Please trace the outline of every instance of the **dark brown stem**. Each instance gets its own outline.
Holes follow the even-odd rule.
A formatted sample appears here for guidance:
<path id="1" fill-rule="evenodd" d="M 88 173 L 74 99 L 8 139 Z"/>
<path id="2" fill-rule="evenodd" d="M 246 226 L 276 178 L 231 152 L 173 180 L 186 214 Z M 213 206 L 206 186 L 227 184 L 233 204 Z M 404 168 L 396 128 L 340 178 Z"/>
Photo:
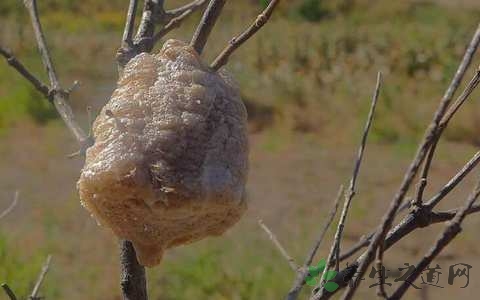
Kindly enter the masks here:
<path id="1" fill-rule="evenodd" d="M 10 300 L 17 300 L 17 298 L 15 294 L 11 289 L 6 283 L 3 283 L 1 286 L 3 289 L 5 293 L 6 293 Z"/>
<path id="2" fill-rule="evenodd" d="M 124 300 L 147 300 L 147 290 L 145 268 L 139 264 L 137 259 L 135 250 L 132 243 L 129 241 L 123 240 L 119 243 L 121 243 L 121 252 L 120 256 L 121 268 L 121 285 L 122 295 Z"/>

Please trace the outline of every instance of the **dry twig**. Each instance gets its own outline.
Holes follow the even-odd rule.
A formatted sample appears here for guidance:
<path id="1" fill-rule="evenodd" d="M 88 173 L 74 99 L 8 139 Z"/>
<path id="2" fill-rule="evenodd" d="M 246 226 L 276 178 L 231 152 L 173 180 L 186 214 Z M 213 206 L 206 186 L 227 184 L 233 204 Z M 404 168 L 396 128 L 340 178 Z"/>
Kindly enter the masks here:
<path id="1" fill-rule="evenodd" d="M 278 0 L 271 0 L 265 10 L 259 15 L 257 17 L 254 23 L 249 26 L 245 31 L 238 36 L 231 39 L 228 45 L 213 62 L 210 67 L 214 70 L 218 70 L 227 63 L 229 58 L 233 52 L 245 42 L 266 24 L 270 18 L 275 8 L 280 1 Z"/>
<path id="2" fill-rule="evenodd" d="M 440 235 L 433 246 L 416 266 L 414 271 L 409 276 L 392 295 L 389 299 L 394 300 L 400 299 L 408 289 L 410 286 L 410 282 L 414 282 L 422 272 L 433 260 L 462 230 L 461 225 L 464 219 L 473 206 L 473 205 L 480 195 L 480 182 L 479 180 L 472 193 L 468 198 L 465 203 L 456 213 L 452 220 L 446 224 L 446 227 Z"/>
<path id="3" fill-rule="evenodd" d="M 348 287 L 342 298 L 343 299 L 351 299 L 359 284 L 359 280 L 365 272 L 368 266 L 372 261 L 380 242 L 384 242 L 385 237 L 393 222 L 395 215 L 422 163 L 424 162 L 432 143 L 437 137 L 437 131 L 443 117 L 445 116 L 450 100 L 444 97 L 441 102 L 430 124 L 413 160 L 406 173 L 399 190 L 394 197 L 386 213 L 383 217 L 380 225 L 366 251 L 359 262 L 357 273 L 358 277 L 353 284 Z M 480 26 L 479 26 L 469 46 L 455 77 L 456 78 L 459 73 L 464 74 L 466 69 L 471 62 L 473 54 L 478 47 L 480 40 Z M 453 94 L 458 87 L 457 81 L 454 79 L 447 90 Z M 463 74 L 458 78 L 463 78 Z"/>
<path id="4" fill-rule="evenodd" d="M 36 296 L 38 293 L 48 271 L 50 266 L 52 256 L 50 255 L 48 255 L 48 256 L 45 263 L 44 264 L 37 280 L 35 284 L 31 294 L 29 298 L 31 300 L 40 300 L 41 298 Z"/>
<path id="5" fill-rule="evenodd" d="M 324 278 L 324 277 L 330 266 L 335 255 L 337 267 L 339 261 L 340 245 L 345 224 L 349 209 L 353 198 L 356 192 L 356 184 L 360 169 L 369 132 L 371 127 L 380 90 L 381 86 L 382 78 L 380 71 L 377 76 L 377 81 L 372 98 L 370 110 L 367 119 L 364 129 L 360 145 L 354 167 L 352 176 L 347 194 L 345 196 L 345 200 L 340 219 L 331 249 L 326 262 L 326 266 L 320 278 Z M 318 288 L 320 287 L 324 280 L 320 280 Z M 317 295 L 315 293 L 312 298 L 316 299 Z"/>
<path id="6" fill-rule="evenodd" d="M 299 268 L 297 264 L 296 264 L 294 260 L 288 253 L 278 240 L 271 230 L 267 227 L 261 219 L 257 221 L 261 227 L 266 233 L 269 238 L 273 243 L 282 255 L 287 261 L 292 270 L 296 272 Z"/>
<path id="7" fill-rule="evenodd" d="M 218 19 L 225 4 L 227 0 L 210 0 L 209 4 L 203 15 L 201 20 L 192 38 L 190 45 L 196 50 L 198 54 L 202 54 L 204 48 L 206 44 L 210 34 L 215 24 Z"/>
<path id="8" fill-rule="evenodd" d="M 12 211 L 17 204 L 19 195 L 19 191 L 16 191 L 12 202 L 4 211 L 0 213 L 0 219 L 4 218 L 7 215 Z"/>
<path id="9" fill-rule="evenodd" d="M 305 279 L 308 274 L 308 268 L 311 264 L 319 248 L 328 229 L 333 221 L 336 214 L 341 196 L 343 195 L 344 189 L 343 185 L 341 185 L 338 192 L 332 208 L 325 222 L 318 238 L 315 242 L 312 248 L 307 256 L 303 265 L 297 272 L 295 280 L 292 287 L 289 292 L 286 298 L 288 300 L 293 300 L 297 299 L 300 292 L 305 283 Z"/>

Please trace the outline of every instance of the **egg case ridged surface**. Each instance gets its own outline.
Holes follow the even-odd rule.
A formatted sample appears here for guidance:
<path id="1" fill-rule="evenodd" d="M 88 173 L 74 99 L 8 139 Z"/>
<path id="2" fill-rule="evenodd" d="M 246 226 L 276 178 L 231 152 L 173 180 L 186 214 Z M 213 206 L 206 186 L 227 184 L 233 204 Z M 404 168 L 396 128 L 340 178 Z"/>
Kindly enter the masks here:
<path id="1" fill-rule="evenodd" d="M 152 266 L 159 263 L 165 249 L 177 245 L 192 242 L 210 235 L 218 235 L 237 222 L 245 209 L 245 185 L 247 173 L 248 147 L 246 124 L 247 116 L 238 89 L 227 74 L 210 71 L 191 47 L 181 41 L 169 40 L 164 45 L 161 51 L 154 55 L 144 53 L 137 56 L 128 63 L 109 101 L 102 110 L 93 125 L 95 144 L 88 149 L 85 164 L 78 183 L 78 187 L 82 203 L 92 214 L 99 223 L 112 229 L 118 237 L 133 241 L 141 265 Z"/>

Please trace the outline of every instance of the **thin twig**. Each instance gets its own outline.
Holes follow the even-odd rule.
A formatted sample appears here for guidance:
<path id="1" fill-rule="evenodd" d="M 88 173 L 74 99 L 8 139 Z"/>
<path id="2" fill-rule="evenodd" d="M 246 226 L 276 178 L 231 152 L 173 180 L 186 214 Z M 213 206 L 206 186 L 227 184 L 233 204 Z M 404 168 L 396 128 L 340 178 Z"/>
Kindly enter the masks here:
<path id="1" fill-rule="evenodd" d="M 458 89 L 463 79 L 477 49 L 480 43 L 480 25 L 479 25 L 465 53 L 461 63 L 458 68 L 450 84 L 443 97 L 441 102 L 444 103 L 444 111 L 448 107 L 455 93 Z M 416 196 L 413 204 L 418 206 L 422 204 L 423 197 L 423 193 L 427 184 L 427 180 L 437 145 L 442 132 L 440 130 L 436 135 L 435 139 L 432 141 L 426 161 L 425 161 L 419 181 Z"/>
<path id="2" fill-rule="evenodd" d="M 26 79 L 39 91 L 48 99 L 51 100 L 50 93 L 50 88 L 29 71 L 14 55 L 7 49 L 0 47 L 0 53 L 6 60 L 8 64 L 16 70 Z"/>
<path id="3" fill-rule="evenodd" d="M 435 195 L 427 202 L 424 204 L 425 208 L 431 210 L 455 188 L 478 164 L 480 161 L 480 151 L 478 151 L 462 168 L 455 176 L 451 178 L 447 184 L 441 188 L 439 192 Z"/>
<path id="4" fill-rule="evenodd" d="M 382 243 L 381 242 L 378 248 L 377 259 L 376 263 L 377 271 L 378 273 L 379 271 L 379 283 L 377 287 L 377 296 L 382 298 L 384 299 L 388 299 L 388 297 L 387 293 L 385 289 L 385 276 L 386 272 L 383 272 L 383 268 L 384 268 L 383 264 L 384 248 L 384 244 Z"/>
<path id="5" fill-rule="evenodd" d="M 133 46 L 133 36 L 135 24 L 135 20 L 138 2 L 138 0 L 130 0 L 126 19 L 124 31 L 122 39 L 122 47 L 126 47 Z"/>
<path id="6" fill-rule="evenodd" d="M 51 87 L 50 92 L 53 96 L 53 103 L 57 111 L 71 132 L 79 143 L 82 153 L 93 143 L 77 123 L 71 108 L 68 103 L 68 95 L 61 87 L 52 62 L 45 40 L 38 14 L 36 0 L 24 0 L 24 4 L 28 11 L 29 12 L 38 48 L 49 78 Z"/>
<path id="7" fill-rule="evenodd" d="M 173 18 L 161 29 L 156 33 L 155 34 L 153 38 L 153 42 L 154 44 L 171 31 L 176 28 L 180 26 L 184 19 L 191 15 L 191 14 L 196 11 L 192 7 L 192 9 L 184 11 L 182 14 L 177 16 Z"/>
<path id="8" fill-rule="evenodd" d="M 17 204 L 19 196 L 19 191 L 16 191 L 14 197 L 14 198 L 12 202 L 4 211 L 0 213 L 0 219 L 4 218 L 7 215 L 12 211 Z"/>
<path id="9" fill-rule="evenodd" d="M 52 256 L 50 255 L 48 255 L 48 256 L 45 263 L 44 264 L 37 280 L 35 284 L 31 294 L 29 298 L 31 300 L 38 300 L 42 298 L 38 297 L 37 296 L 43 281 L 49 269 L 51 261 Z"/>
<path id="10" fill-rule="evenodd" d="M 11 289 L 6 283 L 3 283 L 1 286 L 9 298 L 11 300 L 17 300 L 17 298 L 15 294 Z"/>
<path id="11" fill-rule="evenodd" d="M 352 256 L 360 250 L 369 245 L 371 238 L 374 236 L 375 232 L 374 230 L 366 235 L 363 235 L 356 244 L 355 244 L 349 249 L 340 255 L 339 260 L 340 261 L 347 259 Z M 399 214 L 410 207 L 410 202 L 407 198 L 399 209 L 397 214 Z"/>
<path id="12" fill-rule="evenodd" d="M 278 240 L 271 230 L 267 227 L 261 219 L 258 222 L 262 229 L 265 231 L 269 238 L 287 261 L 292 270 L 296 272 L 299 268 L 297 264 L 296 264 L 294 260 L 288 253 Z"/>
<path id="13" fill-rule="evenodd" d="M 175 18 L 183 14 L 188 11 L 194 11 L 200 8 L 207 3 L 207 0 L 197 0 L 189 3 L 183 6 L 173 9 L 166 11 L 166 15 L 171 19 Z"/>
<path id="14" fill-rule="evenodd" d="M 227 0 L 210 0 L 210 1 L 194 34 L 191 41 L 190 45 L 196 50 L 198 54 L 202 54 L 204 48 L 206 44 L 210 34 L 215 24 L 218 19 L 225 4 Z"/>
<path id="15" fill-rule="evenodd" d="M 430 124 L 413 160 L 408 169 L 400 186 L 399 190 L 395 195 L 386 214 L 382 217 L 382 221 L 365 254 L 367 258 L 362 260 L 357 270 L 357 277 L 354 284 L 348 286 L 341 299 L 347 300 L 352 298 L 357 289 L 360 284 L 360 279 L 365 272 L 368 266 L 372 261 L 377 249 L 379 243 L 384 241 L 385 237 L 393 222 L 397 211 L 412 183 L 421 165 L 425 159 L 431 144 L 435 140 L 438 127 L 448 107 L 450 100 L 443 98 Z M 468 53 L 475 51 L 480 43 L 480 25 L 475 34 L 472 42 L 467 50 Z M 459 68 L 460 72 L 470 64 L 471 60 L 471 56 L 465 55 Z M 452 81 L 449 89 L 456 90 L 456 82 Z"/>
<path id="16" fill-rule="evenodd" d="M 328 229 L 333 221 L 336 214 L 341 196 L 343 195 L 344 189 L 342 184 L 339 189 L 332 208 L 331 209 L 328 217 L 323 226 L 319 236 L 315 242 L 309 253 L 306 258 L 302 268 L 299 269 L 296 275 L 297 275 L 292 287 L 289 292 L 286 298 L 288 300 L 293 300 L 297 299 L 300 292 L 305 283 L 305 279 L 308 274 L 308 268 L 312 262 L 319 248 Z"/>
<path id="17" fill-rule="evenodd" d="M 245 42 L 252 36 L 262 27 L 265 25 L 271 16 L 275 8 L 281 0 L 272 0 L 268 5 L 264 11 L 256 18 L 255 22 L 248 27 L 245 31 L 238 36 L 231 39 L 229 43 L 211 65 L 210 67 L 214 70 L 218 70 L 227 63 L 229 58 L 233 52 Z"/>
<path id="18" fill-rule="evenodd" d="M 428 203 L 420 207 L 416 206 L 405 216 L 402 219 L 394 228 L 390 230 L 385 240 L 384 249 L 385 251 L 410 233 L 417 229 L 427 227 L 434 224 L 444 222 L 453 219 L 458 209 L 442 212 L 434 212 L 428 208 Z M 346 268 L 339 272 L 332 281 L 338 284 L 340 288 L 333 292 L 329 292 L 323 289 L 317 299 L 328 299 L 342 288 L 346 287 L 349 280 L 356 276 L 359 264 L 368 259 L 373 259 L 373 256 L 368 256 L 368 250 L 367 250 Z M 480 159 L 480 150 L 465 165 L 440 191 L 452 191 L 457 182 L 473 169 Z M 473 206 L 466 214 L 476 213 L 480 211 L 480 206 Z M 370 244 L 370 238 L 366 237 L 366 245 Z M 441 192 L 442 198 L 446 195 L 445 192 Z M 409 202 L 405 200 L 403 207 Z M 370 233 L 373 236 L 377 231 Z M 437 199 L 435 197 L 431 199 Z"/>
<path id="19" fill-rule="evenodd" d="M 461 231 L 462 230 L 461 225 L 466 215 L 480 195 L 480 182 L 479 180 L 473 191 L 466 201 L 463 207 L 457 211 L 452 221 L 447 223 L 446 227 L 433 246 L 425 255 L 420 262 L 416 265 L 415 269 L 393 294 L 389 299 L 394 300 L 400 299 L 408 289 L 410 287 L 410 283 L 415 281 L 421 273 L 433 260 Z"/>
<path id="20" fill-rule="evenodd" d="M 335 255 L 337 263 L 339 261 L 340 245 L 346 220 L 347 218 L 348 212 L 356 192 L 356 184 L 362 162 L 368 136 L 374 116 L 378 98 L 382 82 L 382 75 L 379 71 L 377 78 L 376 84 L 372 98 L 370 110 L 366 122 L 354 166 L 353 172 L 348 191 L 345 195 L 345 200 L 340 219 L 331 248 L 330 252 L 326 261 L 326 266 L 321 277 L 323 279 L 332 261 Z M 322 279 L 319 283 L 318 287 L 322 286 Z M 314 298 L 318 297 L 314 294 Z"/>

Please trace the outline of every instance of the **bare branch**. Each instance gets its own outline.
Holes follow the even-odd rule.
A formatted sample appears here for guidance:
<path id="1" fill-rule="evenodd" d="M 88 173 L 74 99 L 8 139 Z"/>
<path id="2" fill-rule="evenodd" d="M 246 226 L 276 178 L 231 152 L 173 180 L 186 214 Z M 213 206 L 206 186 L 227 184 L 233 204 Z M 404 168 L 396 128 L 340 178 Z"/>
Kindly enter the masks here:
<path id="1" fill-rule="evenodd" d="M 288 253 L 278 240 L 271 230 L 264 224 L 262 220 L 258 220 L 258 222 L 261 227 L 267 234 L 269 238 L 287 261 L 292 270 L 296 272 L 299 268 L 297 264 L 296 264 L 294 260 Z"/>
<path id="2" fill-rule="evenodd" d="M 184 14 L 185 12 L 190 11 L 192 12 L 200 8 L 207 3 L 207 0 L 197 0 L 189 3 L 185 5 L 175 9 L 173 9 L 166 11 L 166 15 L 170 18 L 172 19 Z"/>
<path id="3" fill-rule="evenodd" d="M 371 239 L 374 235 L 376 231 L 373 231 L 368 234 L 361 237 L 359 241 L 350 248 L 340 255 L 339 260 L 340 261 L 347 259 L 352 256 L 360 250 L 369 245 Z M 399 209 L 397 214 L 398 214 L 403 211 L 410 207 L 410 202 L 407 198 Z"/>
<path id="4" fill-rule="evenodd" d="M 8 64 L 16 70 L 36 88 L 40 92 L 48 99 L 51 100 L 50 93 L 50 88 L 29 71 L 9 50 L 4 48 L 0 47 L 0 53 L 6 60 Z"/>
<path id="5" fill-rule="evenodd" d="M 330 211 L 329 215 L 326 220 L 319 236 L 306 258 L 302 268 L 298 269 L 297 275 L 292 287 L 289 292 L 286 298 L 288 300 L 293 300 L 297 299 L 300 292 L 305 283 L 305 279 L 308 274 L 308 268 L 312 262 L 319 248 L 328 229 L 333 221 L 337 211 L 340 199 L 343 194 L 344 189 L 343 185 L 341 185 L 335 199 L 334 204 Z"/>
<path id="6" fill-rule="evenodd" d="M 395 300 L 401 298 L 410 286 L 409 282 L 414 282 L 420 274 L 433 260 L 461 231 L 462 230 L 461 225 L 466 215 L 480 195 L 480 182 L 479 180 L 472 193 L 468 198 L 462 208 L 458 210 L 451 222 L 447 223 L 446 227 L 433 246 L 425 255 L 420 262 L 416 265 L 415 269 L 393 294 L 389 299 Z"/>
<path id="7" fill-rule="evenodd" d="M 136 53 L 152 51 L 150 47 L 154 45 L 150 41 L 153 36 L 155 29 L 155 25 L 162 19 L 165 14 L 163 4 L 164 6 L 164 0 L 145 0 L 143 10 L 141 21 L 135 38 L 136 42 L 140 44 L 145 44 L 145 49 L 141 49 L 142 51 Z"/>
<path id="8" fill-rule="evenodd" d="M 138 0 L 130 0 L 125 25 L 124 31 L 122 39 L 122 47 L 126 47 L 133 46 L 133 37 L 135 22 L 136 12 L 137 10 Z"/>
<path id="9" fill-rule="evenodd" d="M 378 248 L 378 249 L 376 265 L 378 272 L 382 273 L 383 267 L 384 246 L 385 245 L 381 242 Z M 385 289 L 385 277 L 381 275 L 379 277 L 379 283 L 377 287 L 377 296 L 384 299 L 388 299 L 388 297 L 387 293 Z"/>
<path id="10" fill-rule="evenodd" d="M 0 213 L 0 219 L 4 218 L 7 215 L 12 211 L 17 204 L 19 196 L 19 191 L 16 191 L 14 197 L 14 198 L 12 202 L 4 211 Z"/>
<path id="11" fill-rule="evenodd" d="M 434 212 L 428 208 L 428 203 L 423 206 L 413 206 L 413 208 L 388 234 L 384 244 L 384 250 L 388 249 L 407 235 L 414 231 L 414 230 L 450 220 L 455 216 L 457 210 L 452 210 L 444 212 Z M 354 262 L 337 274 L 337 275 L 332 281 L 338 284 L 340 288 L 346 287 L 348 280 L 352 279 L 353 275 L 356 274 L 359 265 L 364 261 L 369 259 L 373 260 L 373 256 L 369 256 L 367 250 Z M 467 170 L 472 170 L 474 163 L 472 162 L 478 162 L 480 154 L 480 150 L 473 157 L 447 184 L 442 190 L 452 191 L 454 183 L 458 181 L 460 177 L 465 177 Z M 332 293 L 322 289 L 318 298 L 319 299 L 328 299 L 340 289 Z M 475 213 L 480 211 L 480 207 L 474 206 L 467 211 L 467 214 Z M 372 232 L 365 240 L 366 245 L 370 245 L 370 241 L 376 232 Z M 360 244 L 357 244 L 357 248 L 362 248 Z M 406 201 L 402 207 L 405 207 Z"/>
<path id="12" fill-rule="evenodd" d="M 51 261 L 52 256 L 50 255 L 48 255 L 48 256 L 45 263 L 44 264 L 37 280 L 35 284 L 31 294 L 29 298 L 31 300 L 39 300 L 42 298 L 38 297 L 37 296 L 37 295 L 40 289 L 42 283 L 45 278 L 45 276 L 47 273 L 49 269 Z"/>
<path id="13" fill-rule="evenodd" d="M 176 28 L 180 26 L 183 21 L 195 11 L 194 7 L 190 9 L 185 11 L 181 14 L 173 18 L 162 28 L 155 34 L 153 38 L 153 43 L 155 44 L 156 43 L 163 37 L 171 31 Z"/>
<path id="14" fill-rule="evenodd" d="M 50 93 L 53 98 L 53 103 L 57 111 L 71 132 L 79 143 L 82 153 L 93 143 L 77 123 L 74 115 L 70 107 L 67 102 L 68 98 L 68 93 L 61 88 L 46 44 L 40 21 L 39 20 L 36 0 L 24 0 L 24 4 L 30 15 L 38 48 L 43 62 L 49 77 L 51 86 Z"/>
<path id="15" fill-rule="evenodd" d="M 262 27 L 266 24 L 280 0 L 271 0 L 269 4 L 265 10 L 256 18 L 255 22 L 248 27 L 245 31 L 238 36 L 233 38 L 211 65 L 212 70 L 218 70 L 227 63 L 229 58 L 234 51 L 238 48 L 258 31 Z"/>
<path id="16" fill-rule="evenodd" d="M 17 298 L 15 294 L 11 289 L 6 283 L 3 283 L 1 286 L 3 289 L 5 293 L 6 293 L 10 300 L 17 300 Z"/>
<path id="17" fill-rule="evenodd" d="M 446 111 L 446 109 L 449 105 L 454 95 L 465 75 L 467 70 L 480 43 L 480 25 L 479 25 L 473 37 L 453 78 L 441 101 L 444 105 L 443 110 Z M 439 130 L 434 140 L 433 140 L 429 150 L 428 156 L 422 170 L 422 174 L 419 180 L 417 192 L 415 199 L 414 205 L 421 205 L 423 197 L 423 193 L 427 183 L 429 172 L 438 142 L 443 130 Z"/>
<path id="18" fill-rule="evenodd" d="M 480 151 L 478 151 L 467 164 L 465 164 L 461 170 L 453 177 L 451 179 L 445 186 L 441 188 L 442 189 L 425 204 L 425 208 L 431 210 L 455 188 L 473 169 L 477 166 L 480 161 Z"/>
<path id="19" fill-rule="evenodd" d="M 123 298 L 125 300 L 147 300 L 146 279 L 145 268 L 139 264 L 137 258 L 135 250 L 131 242 L 124 240 L 121 243 L 121 287 Z"/>
<path id="20" fill-rule="evenodd" d="M 393 199 L 387 212 L 383 217 L 380 225 L 370 244 L 366 253 L 366 259 L 362 260 L 357 270 L 358 277 L 355 283 L 349 286 L 341 299 L 351 299 L 359 285 L 359 280 L 365 272 L 368 266 L 372 261 L 373 257 L 380 242 L 384 241 L 386 235 L 392 224 L 397 211 L 421 165 L 424 161 L 431 145 L 435 139 L 439 125 L 448 107 L 450 100 L 447 98 L 443 98 L 430 124 L 413 160 L 406 173 L 398 192 Z M 476 50 L 480 41 L 480 25 L 467 51 L 469 53 Z M 461 70 L 470 64 L 471 56 L 466 55 L 458 69 Z M 454 80 L 448 89 L 451 90 L 457 90 L 456 81 Z"/>
<path id="21" fill-rule="evenodd" d="M 326 266 L 320 279 L 324 277 L 330 266 L 333 258 L 335 255 L 338 266 L 340 245 L 345 224 L 348 213 L 352 200 L 355 195 L 356 184 L 359 173 L 368 136 L 370 130 L 374 115 L 382 81 L 382 76 L 380 72 L 377 75 L 377 80 L 374 92 L 372 98 L 370 110 L 367 119 L 358 151 L 349 188 L 345 196 L 345 200 L 340 219 L 332 246 L 326 262 Z M 315 294 L 312 298 L 316 299 L 320 295 Z M 321 280 L 318 287 L 322 284 L 322 280 Z"/>
<path id="22" fill-rule="evenodd" d="M 215 24 L 218 19 L 225 4 L 227 0 L 210 0 L 209 4 L 203 15 L 201 20 L 192 38 L 190 45 L 196 50 L 199 55 L 203 52 L 203 50 L 207 42 L 209 36 Z"/>

